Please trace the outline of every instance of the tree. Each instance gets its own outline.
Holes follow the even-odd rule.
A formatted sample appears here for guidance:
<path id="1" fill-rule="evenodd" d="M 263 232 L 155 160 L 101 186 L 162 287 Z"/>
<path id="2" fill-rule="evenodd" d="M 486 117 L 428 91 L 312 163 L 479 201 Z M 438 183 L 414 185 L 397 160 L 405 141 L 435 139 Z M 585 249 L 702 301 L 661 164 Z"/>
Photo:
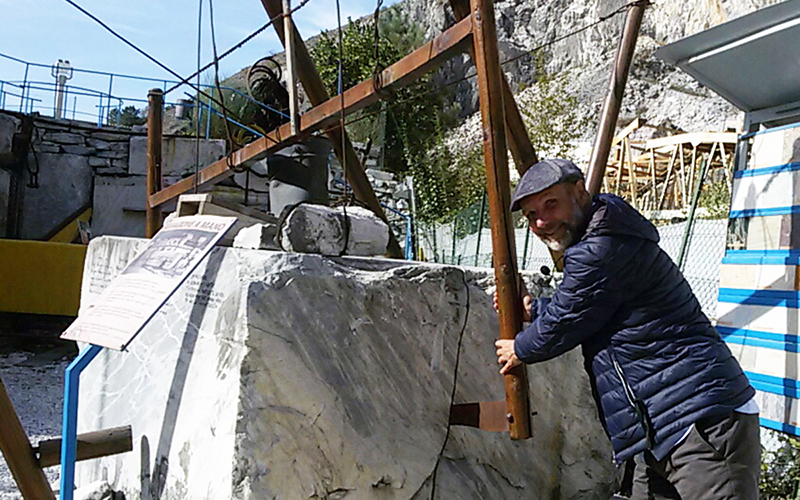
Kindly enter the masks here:
<path id="1" fill-rule="evenodd" d="M 532 86 L 519 94 L 517 98 L 519 108 L 529 136 L 540 158 L 557 157 L 571 159 L 575 148 L 575 142 L 589 125 L 587 118 L 582 118 L 579 113 L 579 101 L 576 95 L 569 92 L 567 88 L 568 73 L 551 74 L 546 71 L 544 53 L 540 51 L 533 55 L 537 80 Z"/>
<path id="2" fill-rule="evenodd" d="M 121 114 L 118 108 L 111 109 L 108 114 L 108 124 L 115 125 L 125 128 L 129 128 L 135 125 L 141 125 L 146 123 L 147 117 L 145 110 L 138 109 L 131 105 L 122 108 Z"/>
<path id="3" fill-rule="evenodd" d="M 431 92 L 432 86 L 429 77 L 422 77 L 409 85 L 384 96 L 382 101 L 356 114 L 348 116 L 348 132 L 356 141 L 365 141 L 370 137 L 384 147 L 384 169 L 397 174 L 406 175 L 412 166 L 421 161 L 440 133 L 453 119 L 446 103 L 452 100 L 446 92 Z M 344 90 L 373 77 L 374 73 L 389 66 L 421 45 L 424 40 L 424 34 L 418 26 L 410 22 L 396 7 L 381 11 L 376 44 L 374 22 L 370 20 L 349 20 L 348 25 L 342 28 L 342 86 Z M 330 94 L 338 95 L 339 53 L 338 32 L 323 32 L 310 53 Z"/>

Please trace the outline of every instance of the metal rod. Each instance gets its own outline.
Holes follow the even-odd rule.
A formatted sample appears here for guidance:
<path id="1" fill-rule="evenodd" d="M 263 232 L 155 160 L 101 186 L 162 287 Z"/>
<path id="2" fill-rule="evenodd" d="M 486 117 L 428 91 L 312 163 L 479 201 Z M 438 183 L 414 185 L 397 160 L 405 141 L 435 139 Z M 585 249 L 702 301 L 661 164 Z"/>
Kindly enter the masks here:
<path id="1" fill-rule="evenodd" d="M 29 68 L 30 64 L 26 62 L 26 66 L 25 70 L 23 83 L 21 91 L 20 112 L 23 112 L 23 106 L 25 102 L 25 90 L 27 86 L 27 81 Z"/>
<path id="2" fill-rule="evenodd" d="M 456 239 L 456 235 L 457 223 L 458 219 L 457 217 L 453 219 L 452 234 L 452 244 L 451 255 L 450 264 L 455 263 Z"/>
<path id="3" fill-rule="evenodd" d="M 645 8 L 646 2 L 638 2 L 631 5 L 628 9 L 623 30 L 617 50 L 608 92 L 605 99 L 601 113 L 601 117 L 590 160 L 587 176 L 587 188 L 590 194 L 594 195 L 598 193 L 602 182 L 621 104 Z"/>
<path id="4" fill-rule="evenodd" d="M 297 134 L 299 130 L 299 117 L 297 91 L 297 80 L 295 58 L 295 40 L 293 36 L 286 37 L 285 52 L 287 74 L 286 77 L 286 85 L 289 97 L 289 111 L 292 134 Z M 289 0 L 282 0 L 283 14 L 284 33 L 292 31 L 291 5 Z"/>
<path id="5" fill-rule="evenodd" d="M 107 101 L 107 107 L 110 112 L 111 109 L 111 105 L 113 85 L 113 75 L 109 75 L 109 83 Z M 117 117 L 118 123 L 121 118 L 121 103 L 120 101 L 119 109 Z M 108 126 L 108 121 L 106 116 L 106 123 Z"/>
<path id="6" fill-rule="evenodd" d="M 529 245 L 530 235 L 531 231 L 530 230 L 526 228 L 525 239 L 524 243 L 523 256 L 522 260 L 521 267 L 524 271 L 526 269 L 527 261 L 527 256 Z"/>
<path id="7" fill-rule="evenodd" d="M 62 433 L 61 464 L 60 491 L 60 500 L 73 500 L 74 492 L 74 479 L 77 448 L 77 420 L 80 374 L 100 352 L 103 348 L 90 343 L 66 369 L 65 382 Z"/>
<path id="8" fill-rule="evenodd" d="M 147 177 L 146 182 L 147 188 L 146 217 L 146 236 L 151 239 L 158 231 L 163 223 L 161 206 L 151 206 L 150 195 L 160 191 L 162 186 L 162 148 L 163 130 L 162 125 L 163 93 L 162 89 L 151 89 L 148 93 L 149 109 L 147 127 Z"/>
<path id="9" fill-rule="evenodd" d="M 677 263 L 678 268 L 682 270 L 686 250 L 691 234 L 691 230 L 694 220 L 696 208 L 702 187 L 707 168 L 709 162 L 705 159 L 701 164 L 700 173 L 696 183 L 691 205 L 683 235 Z"/>
<path id="10" fill-rule="evenodd" d="M 500 334 L 501 339 L 514 339 L 522 326 L 522 310 L 516 261 L 513 226 L 510 211 L 510 184 L 507 157 L 505 127 L 505 117 L 494 11 L 492 0 L 471 0 L 475 62 L 477 72 L 482 124 L 485 167 L 487 178 L 487 188 L 491 222 L 495 277 L 498 295 Z M 525 365 L 519 365 L 504 377 L 509 425 L 509 434 L 512 439 L 525 439 L 531 437 L 528 396 L 528 388 Z"/>
<path id="11" fill-rule="evenodd" d="M 485 189 L 482 196 L 481 206 L 479 220 L 477 241 L 476 246 L 476 250 L 474 262 L 474 266 L 477 267 L 479 258 L 481 239 L 487 201 L 487 193 Z"/>

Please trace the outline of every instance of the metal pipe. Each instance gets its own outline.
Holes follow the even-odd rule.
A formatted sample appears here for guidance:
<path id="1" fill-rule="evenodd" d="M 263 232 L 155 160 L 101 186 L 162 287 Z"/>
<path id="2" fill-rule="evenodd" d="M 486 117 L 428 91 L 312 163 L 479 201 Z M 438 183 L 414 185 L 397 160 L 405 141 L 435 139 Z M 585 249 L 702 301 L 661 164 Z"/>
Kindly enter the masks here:
<path id="1" fill-rule="evenodd" d="M 692 200 L 691 205 L 683 235 L 677 263 L 678 268 L 682 270 L 684 260 L 686 251 L 691 234 L 691 230 L 694 220 L 696 207 L 698 202 L 704 179 L 709 161 L 703 159 L 701 166 L 699 177 L 697 180 Z"/>
<path id="2" fill-rule="evenodd" d="M 73 500 L 74 492 L 74 480 L 77 445 L 77 418 L 80 374 L 99 353 L 103 348 L 90 343 L 66 369 L 65 381 L 62 432 L 61 465 L 60 490 L 59 495 L 60 500 Z"/>
<path id="3" fill-rule="evenodd" d="M 27 81 L 29 68 L 30 64 L 26 62 L 26 68 L 25 70 L 23 83 L 21 91 L 20 112 L 23 112 L 23 106 L 25 102 L 25 90 L 27 86 Z"/>
<path id="4" fill-rule="evenodd" d="M 107 107 L 110 112 L 111 109 L 111 105 L 113 85 L 113 75 L 109 75 L 109 83 L 107 101 Z M 120 119 L 121 109 L 117 116 L 118 123 Z M 108 120 L 106 116 L 106 123 L 108 126 Z M 120 109 L 121 107 L 121 102 L 120 104 Z"/>
<path id="5" fill-rule="evenodd" d="M 473 24 L 474 58 L 477 71 L 482 125 L 484 154 L 488 199 L 492 232 L 492 243 L 499 312 L 500 338 L 513 340 L 522 327 L 522 311 L 514 241 L 514 230 L 510 212 L 510 182 L 508 168 L 501 67 L 499 61 L 493 0 L 471 0 L 471 12 Z M 531 437 L 526 369 L 524 363 L 514 368 L 504 377 L 509 426 L 510 439 L 525 439 Z"/>
<path id="6" fill-rule="evenodd" d="M 146 181 L 147 189 L 146 214 L 146 237 L 151 238 L 156 234 L 163 224 L 161 206 L 152 207 L 150 203 L 150 196 L 162 189 L 162 146 L 163 132 L 162 125 L 163 93 L 162 89 L 151 89 L 148 93 L 149 104 L 148 109 L 147 134 L 147 177 Z"/>
<path id="7" fill-rule="evenodd" d="M 289 110 L 291 129 L 293 135 L 298 134 L 299 128 L 299 115 L 297 93 L 297 79 L 295 57 L 295 41 L 293 36 L 285 37 L 286 43 L 285 47 L 286 67 L 287 71 L 286 78 L 286 85 L 289 97 Z M 293 27 L 291 15 L 291 9 L 290 0 L 282 0 L 283 14 L 284 33 L 291 33 Z"/>
<path id="8" fill-rule="evenodd" d="M 477 267 L 478 263 L 482 232 L 487 201 L 487 193 L 484 189 L 482 199 L 479 220 L 477 241 L 476 246 L 476 250 L 474 262 L 474 266 Z"/>
<path id="9" fill-rule="evenodd" d="M 623 31 L 617 49 L 608 92 L 604 101 L 599 125 L 592 152 L 587 174 L 587 189 L 592 196 L 599 192 L 607 163 L 622 100 L 645 9 L 646 0 L 641 0 L 630 5 L 627 12 Z"/>

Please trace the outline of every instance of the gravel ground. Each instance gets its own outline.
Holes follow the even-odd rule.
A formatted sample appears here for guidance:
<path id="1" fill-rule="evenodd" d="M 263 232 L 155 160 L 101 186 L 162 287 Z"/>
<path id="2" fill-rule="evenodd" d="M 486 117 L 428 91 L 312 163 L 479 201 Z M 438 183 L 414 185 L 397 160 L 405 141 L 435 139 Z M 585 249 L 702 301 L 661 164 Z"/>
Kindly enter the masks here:
<path id="1" fill-rule="evenodd" d="M 0 347 L 0 372 L 0 376 L 32 444 L 36 445 L 41 439 L 48 439 L 60 436 L 61 430 L 64 373 L 69 363 L 78 352 L 73 345 L 65 343 L 61 345 L 37 346 L 25 349 Z M 2 455 L 0 453 L 0 500 L 21 499 L 19 491 Z M 59 487 L 59 466 L 46 469 L 46 475 L 54 491 Z M 4 345 L 0 337 L 0 346 Z"/>

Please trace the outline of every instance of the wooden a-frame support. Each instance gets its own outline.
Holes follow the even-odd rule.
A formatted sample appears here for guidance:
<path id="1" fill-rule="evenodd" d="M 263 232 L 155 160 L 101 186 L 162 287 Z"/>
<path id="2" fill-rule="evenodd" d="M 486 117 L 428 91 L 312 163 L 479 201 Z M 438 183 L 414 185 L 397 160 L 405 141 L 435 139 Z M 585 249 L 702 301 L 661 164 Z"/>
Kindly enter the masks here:
<path id="1" fill-rule="evenodd" d="M 292 132 L 290 123 L 281 126 L 213 164 L 165 189 L 158 188 L 148 195 L 147 206 L 152 210 L 197 186 L 217 182 L 233 174 L 233 168 L 246 166 L 316 132 L 323 132 L 330 138 L 339 161 L 348 165 L 348 179 L 357 198 L 385 220 L 383 212 L 356 153 L 338 122 L 343 108 L 346 115 L 379 101 L 383 89 L 400 88 L 437 68 L 453 56 L 469 51 L 477 68 L 482 120 L 495 269 L 500 305 L 500 338 L 512 339 L 523 326 L 513 229 L 509 208 L 510 190 L 507 156 L 507 142 L 520 174 L 538 161 L 514 99 L 500 68 L 492 0 L 450 0 L 459 22 L 438 36 L 376 76 L 345 91 L 343 96 L 330 97 L 296 28 L 292 23 L 298 77 L 314 107 L 300 116 L 296 134 Z M 505 376 L 506 396 L 505 413 L 501 405 L 486 403 L 454 406 L 450 421 L 493 430 L 508 430 L 512 439 L 524 439 L 531 436 L 525 366 L 519 366 Z M 269 18 L 276 19 L 283 14 L 282 0 L 261 0 Z M 285 45 L 284 23 L 276 22 L 272 24 Z M 399 244 L 392 238 L 389 255 L 400 256 Z"/>

